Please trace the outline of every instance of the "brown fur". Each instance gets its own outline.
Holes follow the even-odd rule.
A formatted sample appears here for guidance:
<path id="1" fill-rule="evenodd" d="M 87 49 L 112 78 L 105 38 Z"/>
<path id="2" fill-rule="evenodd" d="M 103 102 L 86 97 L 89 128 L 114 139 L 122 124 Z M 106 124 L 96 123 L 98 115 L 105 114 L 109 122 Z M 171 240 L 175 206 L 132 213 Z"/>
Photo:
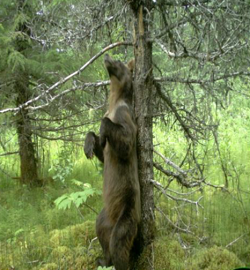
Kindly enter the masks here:
<path id="1" fill-rule="evenodd" d="M 141 214 L 140 197 L 140 192 L 137 167 L 136 140 L 137 129 L 134 120 L 131 107 L 132 103 L 133 84 L 132 83 L 132 72 L 134 61 L 130 61 L 126 67 L 121 61 L 116 61 L 107 55 L 105 55 L 104 63 L 109 74 L 111 82 L 109 104 L 108 110 L 101 122 L 100 133 L 100 137 L 96 136 L 93 132 L 88 133 L 85 142 L 84 152 L 88 158 L 92 158 L 94 154 L 102 161 L 104 161 L 104 183 L 103 187 L 104 207 L 97 218 L 96 227 L 97 235 L 103 249 L 105 260 L 99 262 L 104 266 L 109 266 L 113 264 L 116 270 L 125 270 L 129 269 L 131 252 L 134 240 L 137 234 Z"/>

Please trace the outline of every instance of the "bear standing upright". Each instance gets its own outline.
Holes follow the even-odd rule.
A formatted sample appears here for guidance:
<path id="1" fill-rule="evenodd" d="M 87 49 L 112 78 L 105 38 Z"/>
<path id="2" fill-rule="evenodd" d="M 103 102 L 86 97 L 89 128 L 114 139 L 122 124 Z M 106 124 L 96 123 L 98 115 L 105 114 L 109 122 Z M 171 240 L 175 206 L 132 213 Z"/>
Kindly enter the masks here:
<path id="1" fill-rule="evenodd" d="M 109 55 L 105 55 L 104 60 L 105 66 L 109 74 L 111 83 L 110 88 L 109 106 L 107 111 L 102 120 L 100 130 L 100 137 L 93 132 L 89 132 L 86 136 L 84 150 L 87 158 L 92 158 L 95 154 L 98 159 L 104 163 L 104 182 L 103 187 L 104 207 L 97 218 L 96 225 L 96 232 L 104 253 L 104 259 L 98 262 L 103 266 L 107 266 L 114 265 L 116 270 L 128 270 L 130 266 L 130 259 L 132 246 L 137 233 L 141 215 L 140 192 L 140 188 L 138 178 L 138 173 L 136 144 L 137 128 L 134 119 L 132 109 L 132 98 L 133 92 L 132 73 L 134 65 L 134 59 L 126 65 L 119 61 L 113 60 Z"/>

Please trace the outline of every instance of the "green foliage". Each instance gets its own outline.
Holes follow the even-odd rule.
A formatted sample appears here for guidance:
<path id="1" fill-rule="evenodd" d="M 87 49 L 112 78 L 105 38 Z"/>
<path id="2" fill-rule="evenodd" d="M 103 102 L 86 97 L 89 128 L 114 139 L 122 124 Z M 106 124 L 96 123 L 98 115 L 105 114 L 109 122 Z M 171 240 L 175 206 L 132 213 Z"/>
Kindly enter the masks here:
<path id="1" fill-rule="evenodd" d="M 86 203 L 87 199 L 92 196 L 96 195 L 100 195 L 101 193 L 100 191 L 95 189 L 96 188 L 92 188 L 90 184 L 85 183 L 85 184 L 79 181 L 73 179 L 72 182 L 77 185 L 82 187 L 83 191 L 74 192 L 69 194 L 65 194 L 55 200 L 55 205 L 56 205 L 58 209 L 62 209 L 65 210 L 71 207 L 71 205 L 75 205 L 78 209 L 82 204 Z"/>
<path id="2" fill-rule="evenodd" d="M 16 69 L 20 69 L 24 71 L 25 69 L 25 57 L 20 52 L 16 51 L 12 51 L 9 55 L 7 62 L 8 65 L 11 69 L 13 73 Z"/>
<path id="3" fill-rule="evenodd" d="M 64 183 L 67 178 L 68 177 L 69 177 L 73 170 L 73 163 L 69 157 L 71 156 L 69 155 L 70 149 L 65 147 L 62 147 L 61 150 L 58 155 L 57 159 L 54 160 L 53 165 L 49 168 L 49 172 L 52 173 L 52 177 L 53 179 L 62 183 Z"/>
<path id="4" fill-rule="evenodd" d="M 29 21 L 29 19 L 28 15 L 22 12 L 19 12 L 15 18 L 14 17 L 13 30 L 19 29 L 17 28 L 21 25 L 23 25 Z"/>

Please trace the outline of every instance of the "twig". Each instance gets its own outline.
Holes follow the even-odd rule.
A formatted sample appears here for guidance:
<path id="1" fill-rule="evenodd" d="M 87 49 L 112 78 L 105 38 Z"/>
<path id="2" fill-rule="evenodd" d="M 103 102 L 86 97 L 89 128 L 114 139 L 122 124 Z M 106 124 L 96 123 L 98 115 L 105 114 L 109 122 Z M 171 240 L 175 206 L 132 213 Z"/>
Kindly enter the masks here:
<path id="1" fill-rule="evenodd" d="M 200 186 L 201 182 L 205 181 L 203 180 L 195 181 L 189 182 L 191 181 L 187 181 L 188 176 L 187 174 L 188 172 L 182 169 L 177 165 L 169 159 L 164 156 L 160 153 L 155 150 L 152 150 L 163 159 L 167 165 L 169 165 L 175 169 L 178 173 L 168 170 L 164 169 L 161 165 L 154 162 L 154 167 L 160 171 L 168 176 L 173 177 L 183 186 L 188 188 L 192 188 L 196 186 Z"/>
<path id="2" fill-rule="evenodd" d="M 178 195 L 185 196 L 187 196 L 195 193 L 201 189 L 201 187 L 197 189 L 187 193 L 184 193 L 178 192 L 174 190 L 168 188 L 168 191 L 172 192 Z"/>
<path id="3" fill-rule="evenodd" d="M 243 237 L 249 233 L 246 233 L 242 235 L 231 242 L 225 246 L 227 248 L 234 244 Z"/>
<path id="4" fill-rule="evenodd" d="M 96 214 L 98 215 L 98 212 L 93 208 L 86 203 L 82 203 L 82 204 L 91 210 Z"/>
<path id="5" fill-rule="evenodd" d="M 245 76 L 249 77 L 250 76 L 250 72 L 242 71 L 238 72 L 235 72 L 227 74 L 222 75 L 217 77 L 213 77 L 210 79 L 203 80 L 205 79 L 191 78 L 174 77 L 160 77 L 154 78 L 154 81 L 159 83 L 162 82 L 171 82 L 175 83 L 192 84 L 201 84 L 214 83 L 214 82 L 230 78 L 232 78 L 240 76 Z"/>
<path id="6" fill-rule="evenodd" d="M 189 129 L 185 122 L 182 119 L 177 109 L 173 104 L 170 98 L 162 91 L 161 86 L 155 79 L 154 81 L 154 85 L 160 98 L 165 101 L 167 105 L 171 110 L 174 114 L 176 118 L 182 127 L 184 131 L 188 137 L 189 138 L 193 141 L 195 141 L 195 139 Z"/>
<path id="7" fill-rule="evenodd" d="M 173 162 L 169 159 L 164 156 L 160 153 L 154 149 L 153 151 L 164 160 L 167 165 L 169 165 L 175 169 L 180 173 L 186 176 L 187 174 L 187 172 L 183 170 Z"/>
<path id="8" fill-rule="evenodd" d="M 17 154 L 19 153 L 19 151 L 16 151 L 12 152 L 8 152 L 1 154 L 0 153 L 0 157 L 3 156 L 5 156 Z"/>
<path id="9" fill-rule="evenodd" d="M 160 212 L 173 228 L 179 231 L 191 234 L 193 234 L 193 232 L 189 231 L 191 230 L 185 229 L 184 229 L 178 226 L 171 221 L 168 217 L 160 208 L 156 207 L 156 210 Z"/>
<path id="10" fill-rule="evenodd" d="M 178 198 L 171 195 L 167 193 L 163 186 L 158 182 L 156 180 L 150 179 L 149 181 L 154 184 L 155 187 L 159 190 L 167 197 L 171 199 L 176 201 L 180 201 L 192 204 L 194 204 L 196 206 L 197 210 L 199 205 L 202 209 L 203 207 L 203 206 L 199 204 L 200 200 L 204 197 L 202 195 L 197 201 L 193 201 L 185 198 Z"/>
<path id="11" fill-rule="evenodd" d="M 92 247 L 93 242 L 94 242 L 99 239 L 96 237 L 92 239 L 88 248 L 88 252 L 86 253 L 90 253 L 89 252 Z"/>
<path id="12" fill-rule="evenodd" d="M 226 191 L 228 191 L 228 190 L 224 185 L 220 185 L 219 187 L 219 185 L 215 185 L 210 183 L 208 183 L 204 181 L 204 184 L 208 186 L 210 186 L 214 188 L 219 189 Z"/>

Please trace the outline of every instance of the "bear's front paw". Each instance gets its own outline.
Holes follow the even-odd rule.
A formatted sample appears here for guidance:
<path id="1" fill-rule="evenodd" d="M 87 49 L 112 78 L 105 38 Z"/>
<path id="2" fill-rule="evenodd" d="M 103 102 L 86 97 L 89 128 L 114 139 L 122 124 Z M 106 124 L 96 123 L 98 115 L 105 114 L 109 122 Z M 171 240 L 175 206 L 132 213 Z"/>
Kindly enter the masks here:
<path id="1" fill-rule="evenodd" d="M 84 147 L 84 152 L 86 156 L 88 159 L 92 159 L 94 156 L 95 139 L 95 134 L 92 132 L 90 132 L 86 135 Z"/>

